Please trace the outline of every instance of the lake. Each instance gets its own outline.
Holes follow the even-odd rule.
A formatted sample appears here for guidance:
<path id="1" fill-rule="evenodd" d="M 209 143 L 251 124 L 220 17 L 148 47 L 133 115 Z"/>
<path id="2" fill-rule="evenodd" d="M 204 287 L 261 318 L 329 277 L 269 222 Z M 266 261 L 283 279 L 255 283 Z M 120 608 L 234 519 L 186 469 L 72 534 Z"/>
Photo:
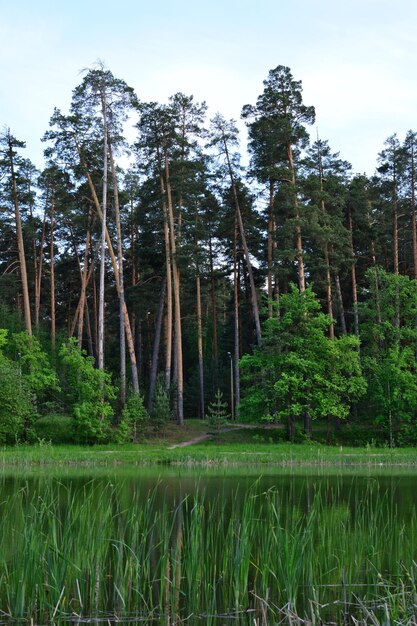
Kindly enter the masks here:
<path id="1" fill-rule="evenodd" d="M 0 500 L 2 527 L 0 557 L 0 607 L 4 620 L 25 619 L 37 624 L 82 622 L 171 624 L 186 620 L 187 624 L 239 624 L 264 625 L 323 621 L 353 624 L 356 618 L 371 623 L 412 620 L 417 604 L 417 473 L 410 470 L 351 471 L 291 470 L 255 467 L 195 470 L 166 468 L 119 467 L 112 469 L 86 468 L 75 470 L 17 471 L 0 474 Z"/>

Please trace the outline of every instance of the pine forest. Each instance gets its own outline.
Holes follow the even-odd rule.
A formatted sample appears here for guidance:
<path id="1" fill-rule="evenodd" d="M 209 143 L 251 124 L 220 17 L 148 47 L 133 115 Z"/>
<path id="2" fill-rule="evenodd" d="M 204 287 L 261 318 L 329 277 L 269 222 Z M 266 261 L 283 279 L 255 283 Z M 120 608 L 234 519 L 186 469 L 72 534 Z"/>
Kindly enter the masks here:
<path id="1" fill-rule="evenodd" d="M 315 107 L 303 101 L 302 84 L 285 65 L 270 70 L 254 103 L 242 103 L 240 127 L 247 127 L 247 146 L 239 141 L 238 123 L 217 113 L 210 120 L 206 104 L 178 91 L 164 104 L 142 101 L 126 83 L 100 64 L 84 72 L 73 92 L 68 111 L 52 110 L 49 128 L 44 130 L 44 169 L 25 158 L 25 141 L 5 125 L 0 135 L 0 443 L 33 442 L 42 435 L 42 424 L 58 431 L 57 439 L 86 443 L 138 441 L 149 427 L 156 432 L 171 420 L 182 426 L 188 418 L 207 419 L 215 433 L 227 422 L 277 424 L 290 442 L 320 435 L 329 443 L 339 430 L 366 424 L 367 432 L 388 446 L 417 445 L 417 259 L 416 170 L 417 132 L 410 130 L 402 142 L 395 133 L 382 138 L 374 176 L 357 173 L 315 128 Z"/>

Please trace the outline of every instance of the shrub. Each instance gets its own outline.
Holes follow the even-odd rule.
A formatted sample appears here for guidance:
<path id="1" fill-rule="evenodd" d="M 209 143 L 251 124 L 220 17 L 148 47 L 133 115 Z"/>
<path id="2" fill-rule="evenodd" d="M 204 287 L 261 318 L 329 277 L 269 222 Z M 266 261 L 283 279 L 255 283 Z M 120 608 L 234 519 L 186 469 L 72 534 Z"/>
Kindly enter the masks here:
<path id="1" fill-rule="evenodd" d="M 164 384 L 163 379 L 159 377 L 156 385 L 154 399 L 150 417 L 153 429 L 157 432 L 162 432 L 166 424 L 172 417 L 172 412 L 170 406 L 170 400 L 169 393 Z"/>
<path id="2" fill-rule="evenodd" d="M 0 443 L 5 444 L 13 444 L 24 435 L 26 427 L 29 427 L 33 419 L 33 411 L 30 390 L 22 376 L 18 367 L 0 354 Z"/>
<path id="3" fill-rule="evenodd" d="M 70 416 L 62 415 L 49 415 L 41 417 L 35 421 L 33 426 L 37 439 L 46 441 L 54 444 L 73 443 L 74 441 L 74 425 L 73 420 Z"/>
<path id="4" fill-rule="evenodd" d="M 122 418 L 117 430 L 115 432 L 115 438 L 117 442 L 121 443 L 129 441 L 137 442 L 143 435 L 149 423 L 149 415 L 144 405 L 143 397 L 137 394 L 131 394 L 128 399 L 126 404 L 122 412 Z"/>
<path id="5" fill-rule="evenodd" d="M 112 383 L 110 373 L 94 368 L 94 358 L 86 356 L 85 352 L 81 350 L 76 340 L 71 337 L 60 349 L 60 357 L 66 368 L 66 379 L 68 396 L 71 404 L 74 421 L 74 431 L 78 439 L 87 443 L 103 442 L 110 438 L 111 430 L 110 420 L 113 415 L 113 409 L 109 401 L 116 397 L 116 389 Z"/>

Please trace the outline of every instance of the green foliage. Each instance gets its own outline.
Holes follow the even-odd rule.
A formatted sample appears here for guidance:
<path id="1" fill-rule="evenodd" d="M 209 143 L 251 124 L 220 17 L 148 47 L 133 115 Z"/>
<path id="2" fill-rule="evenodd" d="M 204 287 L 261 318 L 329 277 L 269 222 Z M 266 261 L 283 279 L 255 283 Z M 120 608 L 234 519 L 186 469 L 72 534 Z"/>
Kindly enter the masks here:
<path id="1" fill-rule="evenodd" d="M 65 444 L 74 442 L 74 422 L 71 417 L 64 415 L 47 415 L 39 418 L 34 422 L 33 427 L 37 439 L 41 441 L 51 442 L 53 444 Z"/>
<path id="2" fill-rule="evenodd" d="M 167 423 L 172 417 L 172 412 L 170 406 L 170 399 L 168 390 L 166 388 L 162 377 L 159 377 L 156 384 L 154 398 L 150 418 L 153 429 L 157 432 L 161 432 Z"/>
<path id="3" fill-rule="evenodd" d="M 59 382 L 56 373 L 52 368 L 46 355 L 36 337 L 28 335 L 26 331 L 13 334 L 10 342 L 11 348 L 17 356 L 22 375 L 26 381 L 28 386 L 31 391 L 36 408 L 50 397 L 50 393 L 55 393 L 59 391 Z"/>
<path id="4" fill-rule="evenodd" d="M 128 399 L 124 408 L 123 408 L 121 421 L 114 435 L 115 440 L 121 443 L 130 441 L 137 442 L 143 435 L 149 423 L 149 415 L 144 405 L 143 398 L 141 395 L 135 394 L 131 394 Z"/>
<path id="5" fill-rule="evenodd" d="M 33 411 L 30 390 L 16 365 L 2 355 L 0 356 L 0 443 L 5 444 L 13 444 L 24 436 L 25 427 L 29 425 L 33 419 Z M 6 337 L 3 333 L 2 338 Z"/>
<path id="6" fill-rule="evenodd" d="M 417 342 L 417 282 L 406 277 L 390 274 L 379 268 L 374 268 L 366 273 L 369 284 L 366 299 L 361 309 L 363 338 L 363 365 L 368 381 L 368 392 L 365 398 L 364 409 L 374 416 L 376 424 L 382 427 L 389 445 L 414 445 L 417 441 L 417 371 L 415 357 Z"/>
<path id="7" fill-rule="evenodd" d="M 62 345 L 59 354 L 62 362 L 66 367 L 65 379 L 68 397 L 71 404 L 74 421 L 74 430 L 79 440 L 90 443 L 106 441 L 110 435 L 110 421 L 113 414 L 113 409 L 109 401 L 116 398 L 116 389 L 112 383 L 110 373 L 94 368 L 94 359 L 85 355 L 74 338 L 70 338 L 66 343 Z"/>
<path id="8" fill-rule="evenodd" d="M 227 403 L 223 401 L 223 395 L 219 388 L 215 395 L 215 400 L 209 404 L 207 411 L 207 419 L 209 427 L 209 431 L 208 432 L 214 436 L 218 437 L 230 418 L 230 416 L 227 411 Z"/>
<path id="9" fill-rule="evenodd" d="M 249 383 L 240 406 L 241 416 L 260 419 L 266 415 L 272 415 L 281 420 L 287 420 L 291 428 L 290 436 L 294 436 L 294 421 L 298 418 L 310 419 L 333 417 L 344 418 L 349 414 L 351 402 L 362 396 L 367 388 L 361 372 L 357 350 L 358 342 L 355 337 L 347 336 L 332 340 L 326 335 L 330 322 L 328 316 L 320 312 L 320 305 L 310 287 L 303 294 L 293 285 L 290 293 L 281 297 L 280 317 L 268 320 L 266 324 L 264 346 L 255 350 L 254 355 L 245 355 L 240 364 L 244 382 Z M 253 410 L 258 411 L 257 417 Z"/>

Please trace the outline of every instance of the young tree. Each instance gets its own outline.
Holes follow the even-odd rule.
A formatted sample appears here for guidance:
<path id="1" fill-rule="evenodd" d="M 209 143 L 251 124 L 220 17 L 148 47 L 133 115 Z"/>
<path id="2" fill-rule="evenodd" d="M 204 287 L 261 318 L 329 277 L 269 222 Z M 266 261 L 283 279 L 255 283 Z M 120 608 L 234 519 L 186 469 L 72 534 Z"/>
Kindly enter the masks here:
<path id="1" fill-rule="evenodd" d="M 270 318 L 265 325 L 265 341 L 262 347 L 255 350 L 253 355 L 245 355 L 241 362 L 241 367 L 250 386 L 246 391 L 241 406 L 242 415 L 255 406 L 263 409 L 260 415 L 268 415 L 287 422 L 289 440 L 294 439 L 297 420 L 303 419 L 306 435 L 311 436 L 312 420 L 326 417 L 329 429 L 331 418 L 345 418 L 349 413 L 351 404 L 365 393 L 366 384 L 361 372 L 357 350 L 357 337 L 347 336 L 332 340 L 327 336 L 330 317 L 320 312 L 320 305 L 314 293 L 308 288 L 302 292 L 293 286 L 290 293 L 283 295 L 280 300 L 281 313 L 279 318 Z"/>
<path id="2" fill-rule="evenodd" d="M 383 428 L 390 446 L 407 443 L 414 445 L 417 440 L 417 371 L 415 363 L 415 348 L 417 337 L 415 322 L 417 315 L 417 282 L 408 277 L 387 272 L 380 267 L 368 269 L 367 275 L 368 283 L 366 291 L 366 298 L 361 309 L 362 362 L 368 382 L 368 392 L 365 397 L 363 410 L 375 416 L 375 421 Z"/>

